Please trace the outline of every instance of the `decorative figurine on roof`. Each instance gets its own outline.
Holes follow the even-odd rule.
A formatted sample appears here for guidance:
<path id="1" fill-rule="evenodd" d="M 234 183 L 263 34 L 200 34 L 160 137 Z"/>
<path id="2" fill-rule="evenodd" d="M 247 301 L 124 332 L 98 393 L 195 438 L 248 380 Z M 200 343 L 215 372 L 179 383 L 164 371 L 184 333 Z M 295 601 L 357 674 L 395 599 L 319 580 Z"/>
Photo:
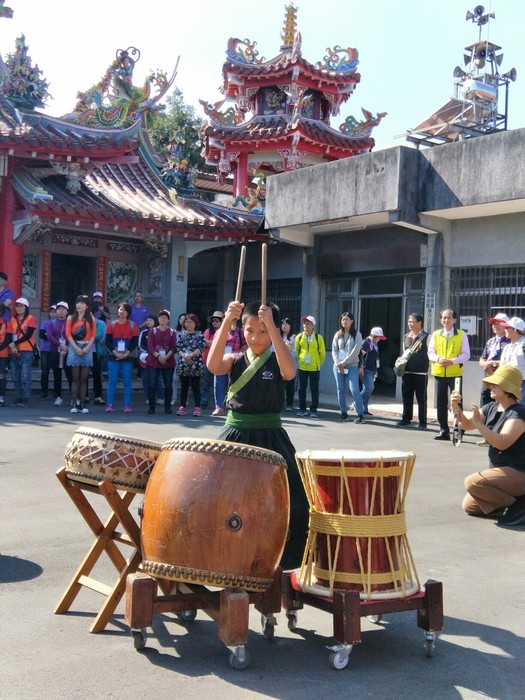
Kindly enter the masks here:
<path id="1" fill-rule="evenodd" d="M 349 135 L 369 135 L 374 127 L 378 125 L 387 114 L 386 112 L 379 113 L 374 117 L 371 112 L 362 108 L 362 112 L 365 118 L 365 121 L 358 122 L 354 116 L 347 117 L 344 123 L 339 126 L 340 131 Z"/>
<path id="2" fill-rule="evenodd" d="M 185 197 L 196 196 L 194 181 L 198 170 L 196 166 L 190 167 L 187 159 L 184 158 L 184 142 L 173 139 L 167 148 L 166 157 L 166 161 L 161 171 L 162 178 L 167 187 L 175 189 L 177 193 Z"/>
<path id="3" fill-rule="evenodd" d="M 5 0 L 0 0 L 0 18 L 12 18 L 13 16 L 13 11 L 10 7 L 6 7 L 5 4 Z"/>
<path id="4" fill-rule="evenodd" d="M 285 10 L 284 24 L 281 33 L 282 44 L 278 55 L 269 60 L 260 57 L 254 40 L 233 38 L 229 40 L 223 70 L 222 100 L 214 104 L 200 100 L 210 121 L 202 129 L 206 164 L 216 167 L 219 181 L 231 173 L 234 177 L 234 202 L 252 212 L 264 210 L 263 192 L 252 186 L 250 175 L 254 167 L 267 177 L 277 173 L 370 152 L 375 144 L 370 133 L 384 115 L 364 112 L 366 121 L 359 123 L 352 116 L 342 132 L 330 127 L 330 119 L 350 97 L 361 78 L 357 71 L 358 55 L 357 49 L 336 47 L 327 49 L 323 62 L 310 63 L 302 55 L 301 36 L 297 28 L 297 9 L 290 3 Z"/>
<path id="5" fill-rule="evenodd" d="M 0 92 L 12 102 L 16 107 L 28 110 L 33 110 L 38 107 L 43 108 L 49 96 L 48 82 L 41 77 L 42 72 L 36 64 L 33 68 L 31 59 L 28 55 L 28 48 L 25 42 L 25 36 L 21 35 L 15 42 L 15 52 L 8 54 L 0 78 Z"/>
<path id="6" fill-rule="evenodd" d="M 126 128 L 158 108 L 156 104 L 167 91 L 172 84 L 176 75 L 176 66 L 170 81 L 164 71 L 158 70 L 149 72 L 142 87 L 134 86 L 132 81 L 134 68 L 140 57 L 140 51 L 134 47 L 129 47 L 125 50 L 117 50 L 115 59 L 99 82 L 88 90 L 77 94 L 78 101 L 71 113 L 62 118 L 80 124 L 96 127 L 117 128 Z M 156 90 L 153 96 L 152 92 L 153 84 Z"/>
<path id="7" fill-rule="evenodd" d="M 252 214 L 259 214 L 263 215 L 265 212 L 266 190 L 266 186 L 264 174 L 254 170 L 252 173 L 252 182 L 246 188 L 246 196 L 239 195 L 232 201 L 232 208 L 239 208 L 240 203 L 245 210 Z"/>

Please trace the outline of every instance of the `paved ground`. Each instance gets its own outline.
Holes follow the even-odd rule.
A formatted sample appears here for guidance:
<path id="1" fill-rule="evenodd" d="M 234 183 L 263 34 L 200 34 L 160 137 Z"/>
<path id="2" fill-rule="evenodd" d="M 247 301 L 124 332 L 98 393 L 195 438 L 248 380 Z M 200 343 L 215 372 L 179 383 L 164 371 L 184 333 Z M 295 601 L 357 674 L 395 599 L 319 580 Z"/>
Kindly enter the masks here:
<path id="1" fill-rule="evenodd" d="M 413 450 L 418 456 L 407 505 L 409 539 L 421 581 L 431 578 L 443 581 L 446 620 L 432 659 L 424 658 L 422 632 L 416 625 L 415 612 L 391 614 L 378 627 L 363 619 L 363 643 L 355 646 L 346 669 L 337 673 L 329 666 L 326 645 L 331 642 L 332 617 L 309 606 L 300 613 L 297 632 L 288 631 L 284 614 L 279 614 L 275 640 L 269 643 L 260 632 L 259 614 L 250 613 L 250 667 L 238 673 L 229 667 L 227 650 L 217 638 L 217 625 L 200 613 L 192 624 L 180 625 L 172 614 L 156 615 L 145 652 L 135 652 L 123 615 L 123 602 L 105 632 L 93 636 L 88 630 L 101 601 L 98 595 L 82 589 L 68 614 L 57 616 L 51 612 L 91 542 L 90 532 L 53 474 L 62 465 L 64 449 L 77 426 L 84 425 L 159 441 L 175 436 L 217 437 L 222 419 L 148 416 L 144 405 L 128 416 L 118 412 L 107 417 L 99 406 L 86 415 L 71 417 L 68 410 L 35 400 L 30 408 L 8 407 L 0 411 L 1 527 L 0 573 L 1 595 L 0 697 L 4 699 L 67 700 L 78 698 L 123 698 L 165 697 L 245 700 L 259 698 L 286 700 L 323 700 L 330 698 L 422 699 L 490 698 L 513 700 L 523 697 L 525 598 L 523 584 L 525 558 L 523 548 L 525 528 L 499 529 L 493 521 L 467 518 L 460 509 L 465 475 L 486 463 L 486 449 L 476 446 L 476 436 L 468 436 L 460 447 L 434 442 L 435 424 L 426 433 L 395 428 L 399 407 L 394 404 L 373 405 L 374 418 L 364 425 L 338 424 L 336 411 L 324 409 L 316 421 L 285 414 L 285 424 L 297 449 L 359 448 Z M 96 572 L 109 583 L 115 578 L 106 562 Z M 94 497 L 94 506 L 100 511 L 102 498 Z"/>

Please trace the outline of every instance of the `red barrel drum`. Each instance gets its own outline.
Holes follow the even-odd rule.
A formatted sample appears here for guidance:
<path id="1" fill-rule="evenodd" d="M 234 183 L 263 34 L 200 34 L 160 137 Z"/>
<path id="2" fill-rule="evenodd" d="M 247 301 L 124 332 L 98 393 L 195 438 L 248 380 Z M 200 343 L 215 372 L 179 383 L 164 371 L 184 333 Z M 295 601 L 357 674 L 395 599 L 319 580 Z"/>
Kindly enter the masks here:
<path id="1" fill-rule="evenodd" d="M 164 444 L 146 489 L 142 524 L 143 569 L 152 576 L 172 580 L 221 587 L 237 587 L 252 591 L 263 591 L 269 587 L 284 550 L 289 522 L 289 495 L 285 460 L 275 452 L 251 446 L 214 440 L 178 438 Z"/>
<path id="2" fill-rule="evenodd" d="M 328 596 L 336 589 L 359 590 L 362 598 L 402 597 L 416 593 L 419 589 L 419 582 L 408 543 L 404 508 L 407 490 L 415 460 L 415 454 L 392 451 L 378 452 L 366 452 L 347 450 L 298 452 L 296 457 L 310 505 L 309 535 L 300 577 L 302 585 L 307 589 Z"/>

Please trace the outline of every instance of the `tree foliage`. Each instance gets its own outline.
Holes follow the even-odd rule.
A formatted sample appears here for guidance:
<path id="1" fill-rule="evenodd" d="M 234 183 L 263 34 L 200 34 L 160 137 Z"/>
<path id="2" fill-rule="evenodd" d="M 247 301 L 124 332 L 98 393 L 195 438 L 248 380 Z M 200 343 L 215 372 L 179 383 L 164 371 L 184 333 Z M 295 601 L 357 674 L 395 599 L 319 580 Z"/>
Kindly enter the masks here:
<path id="1" fill-rule="evenodd" d="M 204 120 L 196 116 L 194 107 L 185 103 L 180 88 L 176 88 L 168 97 L 165 111 L 157 113 L 149 129 L 149 134 L 154 147 L 161 156 L 166 156 L 175 141 L 183 146 L 181 147 L 182 157 L 188 161 L 189 166 L 195 166 L 201 171 L 205 171 L 205 161 L 201 154 L 202 144 L 200 137 L 200 131 Z"/>

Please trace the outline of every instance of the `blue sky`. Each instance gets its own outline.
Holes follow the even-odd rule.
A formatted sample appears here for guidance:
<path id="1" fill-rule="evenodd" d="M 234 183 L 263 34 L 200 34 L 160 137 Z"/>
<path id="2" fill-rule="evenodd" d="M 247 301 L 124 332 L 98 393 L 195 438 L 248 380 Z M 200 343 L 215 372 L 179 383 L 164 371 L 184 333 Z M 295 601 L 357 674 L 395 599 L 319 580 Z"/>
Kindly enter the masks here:
<path id="1" fill-rule="evenodd" d="M 269 59 L 279 52 L 285 8 L 284 0 L 266 0 L 262 3 L 233 0 L 160 0 L 116 2 L 112 0 L 91 0 L 87 3 L 69 0 L 5 0 L 14 11 L 14 19 L 0 19 L 0 52 L 3 57 L 14 49 L 15 38 L 24 33 L 33 63 L 38 63 L 50 85 L 51 99 L 45 111 L 57 117 L 72 109 L 78 90 L 86 90 L 98 81 L 114 58 L 116 50 L 134 46 L 141 50 L 141 58 L 135 69 L 135 83 L 140 84 L 149 69 L 161 68 L 169 72 L 180 54 L 178 74 L 175 83 L 183 92 L 186 102 L 195 106 L 199 115 L 204 116 L 198 103 L 199 97 L 213 103 L 221 98 L 222 69 L 228 38 L 255 39 L 260 55 Z M 453 68 L 463 64 L 463 48 L 478 40 L 478 27 L 465 19 L 466 11 L 474 9 L 474 3 L 455 0 L 297 0 L 299 30 L 302 35 L 302 57 L 313 63 L 323 60 L 328 46 L 355 47 L 359 53 L 361 82 L 339 116 L 331 119 L 335 129 L 350 113 L 360 119 L 362 107 L 374 113 L 385 111 L 389 114 L 373 132 L 377 149 L 404 144 L 404 139 L 396 136 L 415 126 L 447 101 L 453 94 Z M 501 73 L 516 67 L 519 76 L 509 92 L 509 128 L 525 127 L 525 2 L 521 0 L 490 0 L 484 7 L 495 11 L 496 17 L 489 25 L 489 40 L 503 47 L 504 58 Z"/>

